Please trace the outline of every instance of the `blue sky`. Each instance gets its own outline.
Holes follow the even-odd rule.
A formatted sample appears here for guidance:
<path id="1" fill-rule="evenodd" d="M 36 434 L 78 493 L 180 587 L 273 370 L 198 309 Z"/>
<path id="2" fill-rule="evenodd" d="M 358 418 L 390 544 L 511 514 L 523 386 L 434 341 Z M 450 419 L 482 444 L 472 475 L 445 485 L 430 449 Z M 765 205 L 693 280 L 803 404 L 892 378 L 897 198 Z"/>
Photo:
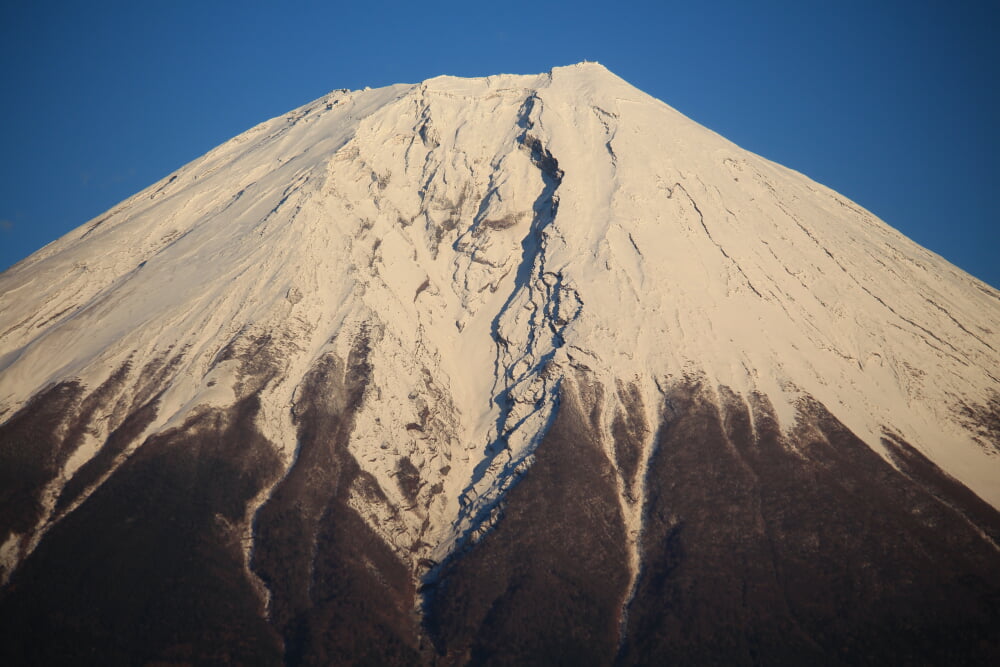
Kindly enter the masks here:
<path id="1" fill-rule="evenodd" d="M 742 146 L 801 172 L 853 199 L 913 239 L 994 286 L 1000 287 L 1000 219 L 997 213 L 1000 86 L 1000 49 L 995 38 L 1000 9 L 997 0 L 947 3 L 914 1 L 602 2 L 304 2 L 97 2 L 3 3 L 0 16 L 0 269 L 8 266 L 236 134 L 335 89 L 415 82 L 437 75 L 483 76 L 500 72 L 533 73 L 586 59 L 600 61 L 616 74 Z"/>

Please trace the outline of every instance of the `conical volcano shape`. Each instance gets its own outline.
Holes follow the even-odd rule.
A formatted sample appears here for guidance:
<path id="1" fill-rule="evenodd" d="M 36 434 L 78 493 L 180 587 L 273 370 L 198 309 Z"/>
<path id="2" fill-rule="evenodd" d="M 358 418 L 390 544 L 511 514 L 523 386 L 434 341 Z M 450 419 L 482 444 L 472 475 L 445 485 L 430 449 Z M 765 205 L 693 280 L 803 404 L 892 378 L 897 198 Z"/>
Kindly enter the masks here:
<path id="1" fill-rule="evenodd" d="M 607 664 L 979 661 L 998 655 L 1000 579 L 1000 293 L 920 247 L 839 194 L 732 144 L 591 62 L 532 76 L 440 77 L 415 85 L 336 92 L 234 138 L 0 275 L 0 642 L 12 661 L 166 662 L 448 664 Z"/>

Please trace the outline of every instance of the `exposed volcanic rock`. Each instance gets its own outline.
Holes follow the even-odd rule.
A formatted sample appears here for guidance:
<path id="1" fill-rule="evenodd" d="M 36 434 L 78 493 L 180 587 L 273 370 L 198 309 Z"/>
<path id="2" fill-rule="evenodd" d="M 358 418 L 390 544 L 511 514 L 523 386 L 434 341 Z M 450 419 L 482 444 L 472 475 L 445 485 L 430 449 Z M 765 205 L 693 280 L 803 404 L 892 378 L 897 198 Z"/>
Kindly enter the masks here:
<path id="1" fill-rule="evenodd" d="M 331 356 L 323 357 L 304 379 L 293 413 L 298 427 L 299 447 L 295 462 L 258 513 L 255 531 L 259 544 L 253 556 L 253 566 L 270 593 L 269 620 L 283 635 L 286 661 L 291 664 L 349 664 L 361 661 L 376 664 L 412 664 L 417 658 L 418 623 L 411 612 L 416 590 L 408 569 L 351 506 L 352 497 L 386 501 L 377 481 L 359 467 L 346 446 L 354 425 L 353 416 L 361 404 L 370 370 L 363 341 L 344 364 Z"/>
<path id="2" fill-rule="evenodd" d="M 616 655 L 621 607 L 630 579 L 626 529 L 618 502 L 615 471 L 595 434 L 596 429 L 575 391 L 562 391 L 557 417 L 537 449 L 534 462 L 508 494 L 494 530 L 477 545 L 455 554 L 439 571 L 430 576 L 425 598 L 427 626 L 438 651 L 449 664 L 512 662 L 518 664 L 610 664 Z"/>
<path id="3" fill-rule="evenodd" d="M 281 644 L 264 616 L 263 602 L 247 573 L 243 553 L 248 502 L 278 474 L 277 456 L 252 423 L 259 407 L 256 397 L 247 397 L 226 411 L 211 409 L 194 414 L 182 427 L 151 437 L 73 512 L 53 527 L 11 581 L 0 600 L 5 664 L 140 664 L 150 661 L 228 661 L 244 664 L 278 659 Z"/>
<path id="4" fill-rule="evenodd" d="M 31 531 L 43 514 L 41 495 L 47 484 L 56 476 L 70 454 L 59 432 L 65 429 L 64 422 L 70 419 L 81 392 L 80 383 L 64 382 L 37 394 L 30 403 L 16 413 L 1 427 L 0 436 L 0 497 L 3 503 L 3 512 L 0 516 L 0 536 L 6 541 Z"/>
<path id="5" fill-rule="evenodd" d="M 922 249 L 840 195 L 727 142 L 591 62 L 535 76 L 449 77 L 375 90 L 339 91 L 245 132 L 0 275 L 0 664 L 20 664 L 987 664 L 1000 663 L 1000 439 L 1000 293 Z"/>
<path id="6" fill-rule="evenodd" d="M 880 663 L 974 663 L 979 655 L 999 655 L 1000 645 L 994 631 L 1000 621 L 1000 561 L 995 540 L 982 533 L 1000 528 L 1000 515 L 973 496 L 965 508 L 959 495 L 940 497 L 936 489 L 954 482 L 903 450 L 904 468 L 921 468 L 922 480 L 893 468 L 815 402 L 804 400 L 798 427 L 790 438 L 782 434 L 765 397 L 755 396 L 746 401 L 725 390 L 718 401 L 699 385 L 678 387 L 670 392 L 671 416 L 664 424 L 649 472 L 642 572 L 629 607 L 629 628 L 621 656 L 623 664 L 727 664 Z M 980 523 L 967 520 L 967 512 L 980 517 Z"/>

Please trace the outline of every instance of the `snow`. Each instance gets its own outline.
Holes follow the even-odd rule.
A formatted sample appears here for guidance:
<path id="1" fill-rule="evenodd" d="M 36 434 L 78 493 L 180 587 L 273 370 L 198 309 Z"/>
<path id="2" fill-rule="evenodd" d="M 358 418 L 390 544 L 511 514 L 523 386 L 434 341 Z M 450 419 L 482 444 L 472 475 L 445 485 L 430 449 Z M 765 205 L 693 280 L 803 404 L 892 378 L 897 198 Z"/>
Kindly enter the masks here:
<path id="1" fill-rule="evenodd" d="M 746 396 L 757 390 L 769 397 L 786 432 L 794 428 L 799 397 L 811 395 L 878 452 L 886 429 L 906 440 L 994 506 L 1000 508 L 1000 449 L 981 441 L 956 417 L 958 404 L 984 405 L 1000 391 L 1000 294 L 914 243 L 854 204 L 808 178 L 741 149 L 621 80 L 598 63 L 583 63 L 532 76 L 438 77 L 416 85 L 335 92 L 234 138 L 0 275 L 0 419 L 6 418 L 48 384 L 75 377 L 93 388 L 131 357 L 133 378 L 151 359 L 183 352 L 147 435 L 178 425 L 199 405 L 229 405 L 237 399 L 237 364 L 217 361 L 226 345 L 268 334 L 280 353 L 278 378 L 262 388 L 261 429 L 290 463 L 297 443 L 289 407 L 311 363 L 329 351 L 345 360 L 361 335 L 369 337 L 373 375 L 349 448 L 397 507 L 410 507 L 394 479 L 399 461 L 406 456 L 441 493 L 401 513 L 357 499 L 356 507 L 401 554 L 419 541 L 431 546 L 413 553 L 441 558 L 476 525 L 526 465 L 553 412 L 559 384 L 580 363 L 608 390 L 603 411 L 609 424 L 617 404 L 612 391 L 620 379 L 638 384 L 649 424 L 659 423 L 659 383 L 691 376 Z M 555 180 L 529 145 L 532 139 L 557 162 L 562 177 Z M 66 477 L 97 450 L 93 441 L 70 459 Z M 622 503 L 636 540 L 640 539 L 636 504 Z"/>

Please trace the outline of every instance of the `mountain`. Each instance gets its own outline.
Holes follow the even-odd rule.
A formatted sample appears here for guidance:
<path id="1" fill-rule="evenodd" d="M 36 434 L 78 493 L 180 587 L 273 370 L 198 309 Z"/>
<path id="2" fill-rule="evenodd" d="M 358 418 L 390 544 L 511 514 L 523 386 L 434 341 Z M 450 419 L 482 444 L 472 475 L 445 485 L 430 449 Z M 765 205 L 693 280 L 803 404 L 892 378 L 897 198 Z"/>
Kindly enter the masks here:
<path id="1" fill-rule="evenodd" d="M 0 659 L 5 664 L 705 664 L 980 663 L 1000 660 L 1000 293 L 920 247 L 841 195 L 730 143 L 592 62 L 533 76 L 448 77 L 372 90 L 340 90 L 236 137 L 0 274 Z"/>

